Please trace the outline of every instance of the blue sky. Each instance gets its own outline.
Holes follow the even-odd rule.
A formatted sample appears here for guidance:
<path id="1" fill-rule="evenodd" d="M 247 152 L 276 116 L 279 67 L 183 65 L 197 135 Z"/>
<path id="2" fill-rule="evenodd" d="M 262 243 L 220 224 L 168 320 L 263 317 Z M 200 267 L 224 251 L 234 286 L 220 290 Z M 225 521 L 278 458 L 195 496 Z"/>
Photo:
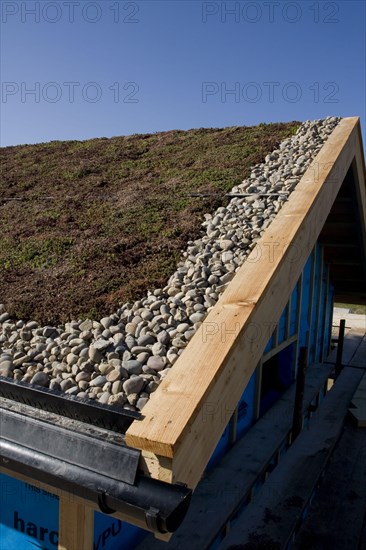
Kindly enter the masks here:
<path id="1" fill-rule="evenodd" d="M 365 109 L 365 1 L 357 1 L 226 1 L 169 0 L 163 1 L 74 0 L 16 1 L 1 0 L 1 109 L 2 121 L 1 146 L 57 140 L 78 139 L 201 127 L 219 127 L 320 118 L 330 115 L 360 116 L 364 133 L 366 128 Z"/>

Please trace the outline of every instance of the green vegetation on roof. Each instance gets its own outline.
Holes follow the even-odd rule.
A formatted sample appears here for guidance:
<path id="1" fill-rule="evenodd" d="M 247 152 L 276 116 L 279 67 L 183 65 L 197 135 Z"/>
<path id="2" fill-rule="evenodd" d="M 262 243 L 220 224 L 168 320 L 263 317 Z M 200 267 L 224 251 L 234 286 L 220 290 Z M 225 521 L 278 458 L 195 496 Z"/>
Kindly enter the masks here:
<path id="1" fill-rule="evenodd" d="M 173 272 L 187 241 L 198 237 L 204 213 L 213 211 L 225 202 L 224 194 L 250 174 L 250 167 L 259 162 L 284 139 L 294 134 L 300 123 L 294 122 L 283 124 L 262 124 L 256 127 L 232 127 L 221 129 L 200 129 L 78 141 L 55 141 L 48 143 L 0 148 L 1 173 L 0 190 L 0 300 L 16 318 L 35 319 L 44 323 L 55 323 L 88 316 L 96 317 L 112 312 L 122 303 L 142 296 L 147 290 L 164 285 Z M 197 192 L 209 194 L 204 197 L 192 197 Z"/>

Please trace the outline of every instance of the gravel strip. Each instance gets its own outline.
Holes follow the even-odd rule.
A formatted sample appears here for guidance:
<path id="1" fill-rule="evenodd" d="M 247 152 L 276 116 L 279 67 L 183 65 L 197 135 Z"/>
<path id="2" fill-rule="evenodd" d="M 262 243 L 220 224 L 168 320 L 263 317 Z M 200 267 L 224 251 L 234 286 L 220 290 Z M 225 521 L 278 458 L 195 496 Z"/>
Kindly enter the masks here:
<path id="1" fill-rule="evenodd" d="M 118 405 L 130 410 L 141 410 L 179 357 L 211 308 L 215 305 L 228 284 L 248 256 L 258 240 L 284 204 L 311 162 L 340 120 L 336 117 L 329 117 L 323 120 L 307 121 L 300 126 L 296 135 L 283 141 L 280 146 L 265 158 L 265 162 L 254 167 L 249 178 L 232 189 L 232 193 L 247 195 L 231 199 L 227 207 L 219 207 L 214 214 L 206 214 L 200 239 L 189 242 L 175 273 L 171 276 L 166 287 L 149 292 L 144 299 L 125 304 L 113 314 L 98 320 L 77 320 L 58 326 L 39 326 L 36 322 L 11 319 L 4 306 L 0 303 L 0 375 L 60 391 L 82 398 L 97 400 L 102 403 Z"/>

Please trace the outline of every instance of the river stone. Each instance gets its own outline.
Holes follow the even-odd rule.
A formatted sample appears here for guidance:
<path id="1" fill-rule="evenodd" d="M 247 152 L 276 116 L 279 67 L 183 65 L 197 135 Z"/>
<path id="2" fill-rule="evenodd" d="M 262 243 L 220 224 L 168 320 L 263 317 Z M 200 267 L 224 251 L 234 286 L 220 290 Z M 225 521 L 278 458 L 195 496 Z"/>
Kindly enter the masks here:
<path id="1" fill-rule="evenodd" d="M 122 361 L 118 358 L 108 358 L 108 362 L 113 368 L 117 368 L 121 366 L 122 365 Z"/>
<path id="2" fill-rule="evenodd" d="M 156 337 L 150 334 L 146 334 L 141 336 L 137 339 L 137 343 L 139 347 L 140 346 L 144 347 L 148 345 L 153 345 L 156 341 Z"/>
<path id="3" fill-rule="evenodd" d="M 105 384 L 107 380 L 106 376 L 102 375 L 100 375 L 90 381 L 90 386 L 94 386 L 101 387 Z"/>
<path id="4" fill-rule="evenodd" d="M 80 388 L 78 386 L 74 386 L 65 391 L 68 395 L 76 395 L 80 392 Z"/>
<path id="5" fill-rule="evenodd" d="M 230 272 L 232 273 L 227 273 L 223 275 L 220 279 L 221 284 L 226 284 L 231 281 L 234 275 L 234 273 Z"/>
<path id="6" fill-rule="evenodd" d="M 131 350 L 131 354 L 136 355 L 136 356 L 140 353 L 144 353 L 146 352 L 151 355 L 151 351 L 150 347 L 135 345 Z"/>
<path id="7" fill-rule="evenodd" d="M 173 339 L 172 343 L 174 347 L 181 349 L 186 347 L 187 344 L 188 343 L 181 338 L 177 337 Z"/>
<path id="8" fill-rule="evenodd" d="M 165 369 L 161 371 L 160 371 L 159 375 L 161 379 L 165 378 L 169 373 L 171 369 L 169 368 L 167 368 Z"/>
<path id="9" fill-rule="evenodd" d="M 57 333 L 57 329 L 55 327 L 47 326 L 43 328 L 42 335 L 46 338 L 48 338 L 54 335 L 54 333 Z"/>
<path id="10" fill-rule="evenodd" d="M 169 355 L 168 354 L 167 358 L 170 364 L 173 365 L 177 360 L 179 356 L 177 354 L 173 353 Z"/>
<path id="11" fill-rule="evenodd" d="M 220 248 L 225 251 L 227 251 L 233 248 L 234 248 L 235 244 L 234 243 L 231 239 L 224 239 L 219 241 Z"/>
<path id="12" fill-rule="evenodd" d="M 89 348 L 89 359 L 95 363 L 99 363 L 102 361 L 103 357 L 102 353 L 93 345 L 92 344 Z"/>
<path id="13" fill-rule="evenodd" d="M 8 312 L 5 312 L 0 315 L 0 323 L 3 323 L 9 320 L 10 318 L 10 316 Z"/>
<path id="14" fill-rule="evenodd" d="M 18 355 L 16 354 L 15 353 L 13 363 L 14 367 L 19 367 L 26 363 L 28 358 L 26 355 L 22 354 L 19 357 L 15 358 Z M 42 358 L 43 360 L 43 355 Z"/>
<path id="15" fill-rule="evenodd" d="M 123 383 L 123 389 L 127 395 L 134 394 L 139 394 L 143 387 L 145 383 L 144 379 L 139 376 L 135 376 L 127 380 Z"/>
<path id="16" fill-rule="evenodd" d="M 136 346 L 136 341 L 134 337 L 132 335 L 128 334 L 125 339 L 125 343 L 128 349 L 130 350 L 134 347 Z"/>
<path id="17" fill-rule="evenodd" d="M 86 391 L 80 391 L 77 395 L 78 399 L 88 399 L 89 395 Z"/>
<path id="18" fill-rule="evenodd" d="M 160 343 L 165 346 L 169 344 L 170 342 L 170 336 L 168 332 L 164 330 L 162 330 L 157 334 L 157 338 Z"/>
<path id="19" fill-rule="evenodd" d="M 196 332 L 196 330 L 194 329 L 189 329 L 191 330 L 187 330 L 184 334 L 185 339 L 188 341 L 193 337 Z"/>
<path id="20" fill-rule="evenodd" d="M 75 385 L 74 381 L 70 378 L 69 378 L 61 381 L 60 386 L 61 391 L 67 392 L 66 391 Z"/>
<path id="21" fill-rule="evenodd" d="M 140 314 L 141 318 L 144 320 L 150 321 L 153 317 L 154 316 L 153 312 L 147 309 L 144 309 Z"/>
<path id="22" fill-rule="evenodd" d="M 84 381 L 89 382 L 91 379 L 91 375 L 89 372 L 85 371 L 81 371 L 76 375 L 75 380 L 77 383 L 81 381 Z"/>
<path id="23" fill-rule="evenodd" d="M 137 393 L 132 393 L 127 395 L 127 399 L 130 405 L 131 405 L 135 406 L 137 401 L 139 397 Z"/>
<path id="24" fill-rule="evenodd" d="M 141 352 L 136 356 L 136 360 L 140 362 L 142 365 L 146 364 L 147 361 L 151 354 L 148 352 Z"/>
<path id="25" fill-rule="evenodd" d="M 102 362 L 104 363 L 100 363 L 98 367 L 99 372 L 103 375 L 106 375 L 114 369 L 114 367 L 108 363 Z"/>
<path id="26" fill-rule="evenodd" d="M 159 384 L 159 383 L 153 380 L 152 379 L 147 385 L 145 389 L 146 392 L 150 394 L 154 392 L 158 388 Z"/>
<path id="27" fill-rule="evenodd" d="M 109 399 L 108 404 L 111 405 L 123 406 L 127 401 L 127 399 L 125 395 L 121 392 L 111 396 Z"/>
<path id="28" fill-rule="evenodd" d="M 11 370 L 15 367 L 13 367 L 13 363 L 10 356 L 5 356 L 3 360 L 0 361 L 0 368 L 2 368 Z M 5 360 L 5 357 L 9 357 L 7 358 Z"/>
<path id="29" fill-rule="evenodd" d="M 111 392 L 114 395 L 118 394 L 122 391 L 123 387 L 122 381 L 120 380 L 116 380 L 116 381 L 112 383 Z"/>
<path id="30" fill-rule="evenodd" d="M 148 398 L 143 398 L 141 397 L 137 400 L 136 405 L 137 409 L 142 410 L 149 400 Z"/>
<path id="31" fill-rule="evenodd" d="M 129 360 L 124 362 L 123 363 L 123 368 L 130 374 L 134 374 L 139 375 L 142 371 L 142 364 L 137 360 Z"/>
<path id="32" fill-rule="evenodd" d="M 61 391 L 61 388 L 59 380 L 55 378 L 53 378 L 52 380 L 51 378 L 49 385 L 49 389 L 59 391 Z"/>
<path id="33" fill-rule="evenodd" d="M 97 340 L 96 340 L 93 345 L 95 349 L 96 349 L 101 352 L 106 350 L 109 347 L 110 343 L 109 341 L 102 338 Z"/>
<path id="34" fill-rule="evenodd" d="M 205 314 L 204 313 L 196 312 L 196 313 L 191 314 L 189 318 L 192 323 L 197 323 L 201 321 L 205 318 Z"/>
<path id="35" fill-rule="evenodd" d="M 144 374 L 145 375 L 152 375 L 156 374 L 155 370 L 154 370 L 150 367 L 146 365 L 143 365 L 142 370 Z M 146 378 L 144 375 L 145 379 L 147 379 Z"/>
<path id="36" fill-rule="evenodd" d="M 9 377 L 13 376 L 12 375 L 12 366 L 11 362 L 4 362 L 0 364 L 0 376 Z"/>
<path id="37" fill-rule="evenodd" d="M 91 331 L 93 327 L 93 323 L 91 320 L 87 319 L 80 323 L 79 328 L 81 332 L 87 332 Z"/>
<path id="38" fill-rule="evenodd" d="M 179 323 L 177 327 L 177 332 L 179 333 L 183 333 L 190 328 L 190 325 L 187 323 Z"/>
<path id="39" fill-rule="evenodd" d="M 8 341 L 9 345 L 13 345 L 20 337 L 20 335 L 16 332 L 15 332 L 9 337 Z"/>
<path id="40" fill-rule="evenodd" d="M 137 327 L 137 324 L 132 322 L 129 323 L 128 322 L 125 328 L 126 328 L 126 332 L 134 336 L 135 336 L 136 331 Z"/>
<path id="41" fill-rule="evenodd" d="M 109 400 L 112 396 L 109 392 L 103 392 L 98 395 L 98 399 L 99 403 L 104 404 L 108 404 Z"/>
<path id="42" fill-rule="evenodd" d="M 158 356 L 153 356 L 149 358 L 147 362 L 147 366 L 157 372 L 162 371 L 165 367 L 165 363 L 162 357 Z"/>
<path id="43" fill-rule="evenodd" d="M 108 382 L 114 382 L 121 379 L 122 378 L 122 374 L 121 373 L 119 370 L 112 370 L 112 371 L 108 373 L 106 377 Z"/>
<path id="44" fill-rule="evenodd" d="M 73 353 L 69 353 L 66 357 L 66 361 L 69 366 L 72 366 L 76 364 L 78 360 L 78 356 Z"/>
<path id="45" fill-rule="evenodd" d="M 110 329 L 109 328 L 113 323 L 112 319 L 109 317 L 105 317 L 100 320 L 101 325 L 106 329 Z"/>
<path id="46" fill-rule="evenodd" d="M 166 352 L 166 348 L 160 342 L 156 342 L 152 347 L 151 349 L 154 356 L 161 356 L 165 354 Z"/>

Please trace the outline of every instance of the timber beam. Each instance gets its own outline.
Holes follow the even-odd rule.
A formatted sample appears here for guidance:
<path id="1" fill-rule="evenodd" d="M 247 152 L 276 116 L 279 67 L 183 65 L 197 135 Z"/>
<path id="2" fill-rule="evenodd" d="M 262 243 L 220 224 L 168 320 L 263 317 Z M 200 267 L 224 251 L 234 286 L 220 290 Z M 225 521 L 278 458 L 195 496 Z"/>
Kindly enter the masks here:
<path id="1" fill-rule="evenodd" d="M 360 179 L 364 171 L 360 137 L 359 118 L 344 118 L 330 136 L 277 216 L 265 232 L 216 305 L 210 312 L 177 362 L 143 410 L 143 419 L 132 423 L 126 434 L 126 444 L 142 450 L 143 470 L 153 477 L 172 483 L 183 482 L 191 488 L 195 488 L 253 372 L 261 358 L 268 340 L 284 308 L 325 223 L 345 177 L 355 156 Z"/>

